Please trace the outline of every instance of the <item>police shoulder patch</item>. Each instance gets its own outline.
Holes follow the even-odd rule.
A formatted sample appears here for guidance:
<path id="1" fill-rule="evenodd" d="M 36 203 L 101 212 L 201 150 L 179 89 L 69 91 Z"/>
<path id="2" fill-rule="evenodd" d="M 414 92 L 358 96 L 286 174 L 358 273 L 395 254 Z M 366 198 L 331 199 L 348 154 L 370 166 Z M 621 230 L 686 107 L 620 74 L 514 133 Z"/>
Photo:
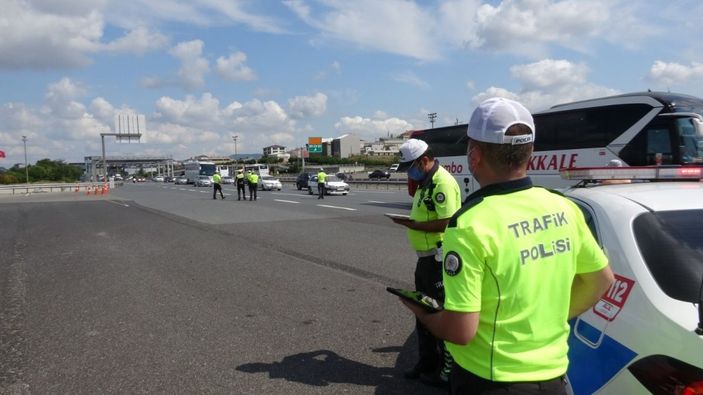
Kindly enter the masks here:
<path id="1" fill-rule="evenodd" d="M 444 263 L 444 270 L 447 275 L 451 276 L 455 276 L 461 271 L 462 265 L 461 259 L 459 255 L 454 252 L 448 252 L 445 258 Z"/>
<path id="2" fill-rule="evenodd" d="M 445 197 L 444 193 L 440 192 L 435 195 L 435 199 L 438 203 L 442 203 L 444 202 L 446 197 Z"/>

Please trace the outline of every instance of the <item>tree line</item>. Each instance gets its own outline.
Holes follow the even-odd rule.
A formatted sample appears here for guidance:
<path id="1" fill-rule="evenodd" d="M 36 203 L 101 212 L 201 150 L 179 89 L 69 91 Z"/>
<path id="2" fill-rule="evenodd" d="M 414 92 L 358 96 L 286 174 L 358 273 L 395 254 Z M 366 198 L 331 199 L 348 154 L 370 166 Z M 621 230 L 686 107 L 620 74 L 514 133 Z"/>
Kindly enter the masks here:
<path id="1" fill-rule="evenodd" d="M 27 172 L 30 183 L 41 182 L 74 182 L 79 180 L 83 172 L 81 168 L 76 166 L 70 165 L 61 160 L 42 159 L 37 161 L 35 165 L 29 165 L 26 172 L 23 164 L 16 164 L 11 168 L 0 174 L 0 184 L 15 184 L 27 182 Z"/>

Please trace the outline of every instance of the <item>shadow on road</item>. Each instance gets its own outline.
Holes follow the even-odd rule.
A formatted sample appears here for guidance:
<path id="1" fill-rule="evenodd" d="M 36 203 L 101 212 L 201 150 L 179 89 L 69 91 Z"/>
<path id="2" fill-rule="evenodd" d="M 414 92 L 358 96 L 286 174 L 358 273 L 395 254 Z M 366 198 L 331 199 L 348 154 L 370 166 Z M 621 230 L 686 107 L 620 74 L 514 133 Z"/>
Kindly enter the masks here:
<path id="1" fill-rule="evenodd" d="M 330 350 L 320 350 L 296 354 L 284 357 L 280 362 L 266 363 L 249 363 L 238 366 L 236 370 L 248 373 L 268 373 L 270 379 L 282 379 L 319 387 L 323 387 L 335 383 L 350 384 L 363 386 L 376 387 L 375 394 L 438 394 L 447 393 L 441 390 L 426 386 L 416 381 L 410 381 L 403 378 L 403 371 L 411 367 L 414 363 L 416 345 L 414 332 L 402 347 L 388 347 L 372 349 L 374 353 L 384 353 L 395 352 L 399 353 L 394 368 L 372 366 L 345 358 Z"/>

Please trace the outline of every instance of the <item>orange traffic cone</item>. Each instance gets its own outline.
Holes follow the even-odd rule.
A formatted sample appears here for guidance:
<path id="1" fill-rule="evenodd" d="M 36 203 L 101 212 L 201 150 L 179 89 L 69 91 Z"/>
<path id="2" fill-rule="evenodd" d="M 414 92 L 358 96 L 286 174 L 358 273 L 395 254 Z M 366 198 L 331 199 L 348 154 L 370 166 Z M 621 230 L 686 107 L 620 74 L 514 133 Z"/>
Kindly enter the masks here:
<path id="1" fill-rule="evenodd" d="M 101 191 L 101 195 L 105 195 L 107 193 L 108 187 L 107 189 L 107 184 L 103 184 Z"/>
<path id="2" fill-rule="evenodd" d="M 91 191 L 91 186 L 86 186 L 86 196 L 89 196 Z"/>

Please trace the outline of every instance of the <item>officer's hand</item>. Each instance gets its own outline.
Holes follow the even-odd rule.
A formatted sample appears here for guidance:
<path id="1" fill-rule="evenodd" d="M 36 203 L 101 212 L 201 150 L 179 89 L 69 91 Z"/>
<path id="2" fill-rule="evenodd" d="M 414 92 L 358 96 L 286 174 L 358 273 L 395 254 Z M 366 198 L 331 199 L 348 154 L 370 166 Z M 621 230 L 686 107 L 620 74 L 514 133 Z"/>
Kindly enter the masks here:
<path id="1" fill-rule="evenodd" d="M 419 318 L 420 318 L 428 314 L 429 314 L 426 310 L 416 304 L 413 303 L 402 298 L 399 298 L 400 301 Z"/>
<path id="2" fill-rule="evenodd" d="M 409 227 L 412 222 L 414 222 L 414 220 L 407 218 L 394 218 L 396 217 L 390 219 L 395 223 L 398 224 L 408 227 Z"/>

